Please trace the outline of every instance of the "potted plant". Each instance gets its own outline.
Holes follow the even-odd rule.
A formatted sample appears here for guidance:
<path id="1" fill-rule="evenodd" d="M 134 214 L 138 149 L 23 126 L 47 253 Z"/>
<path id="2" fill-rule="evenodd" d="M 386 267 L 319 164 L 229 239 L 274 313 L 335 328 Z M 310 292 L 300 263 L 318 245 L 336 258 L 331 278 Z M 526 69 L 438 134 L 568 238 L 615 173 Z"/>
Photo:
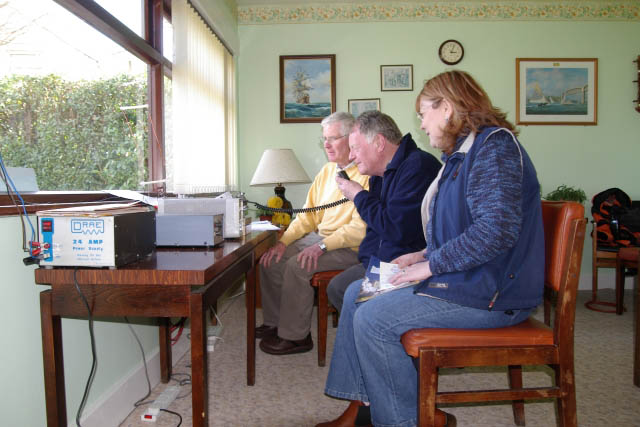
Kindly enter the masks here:
<path id="1" fill-rule="evenodd" d="M 585 192 L 581 189 L 574 188 L 566 185 L 562 184 L 552 191 L 545 196 L 545 199 L 551 201 L 575 201 L 580 203 L 584 203 L 587 199 Z"/>

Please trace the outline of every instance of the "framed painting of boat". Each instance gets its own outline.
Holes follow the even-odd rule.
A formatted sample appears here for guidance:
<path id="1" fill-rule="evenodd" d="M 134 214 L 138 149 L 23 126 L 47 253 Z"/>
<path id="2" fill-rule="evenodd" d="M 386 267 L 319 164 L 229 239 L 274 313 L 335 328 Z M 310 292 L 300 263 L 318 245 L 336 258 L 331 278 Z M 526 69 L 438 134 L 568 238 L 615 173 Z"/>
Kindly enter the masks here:
<path id="1" fill-rule="evenodd" d="M 516 58 L 516 124 L 521 125 L 597 125 L 598 58 Z"/>
<path id="2" fill-rule="evenodd" d="M 325 55 L 296 55 L 280 56 L 280 123 L 309 123 L 320 122 L 325 117 L 336 111 L 335 55 L 330 53 Z"/>

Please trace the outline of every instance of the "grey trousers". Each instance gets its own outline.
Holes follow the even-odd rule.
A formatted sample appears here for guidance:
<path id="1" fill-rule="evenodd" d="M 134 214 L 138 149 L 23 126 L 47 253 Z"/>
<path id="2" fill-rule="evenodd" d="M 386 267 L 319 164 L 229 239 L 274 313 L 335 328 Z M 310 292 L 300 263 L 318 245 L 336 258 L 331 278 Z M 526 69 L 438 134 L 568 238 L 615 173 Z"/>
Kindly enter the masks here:
<path id="1" fill-rule="evenodd" d="M 332 305 L 340 312 L 342 309 L 343 300 L 345 292 L 348 286 L 353 282 L 364 278 L 366 271 L 361 262 L 352 266 L 333 278 L 329 283 L 327 289 L 328 298 Z"/>
<path id="2" fill-rule="evenodd" d="M 318 264 L 316 269 L 310 272 L 301 268 L 296 258 L 299 252 L 308 247 L 321 241 L 322 237 L 315 233 L 310 233 L 289 245 L 280 261 L 276 263 L 274 258 L 269 268 L 260 267 L 260 282 L 264 324 L 278 327 L 278 334 L 281 338 L 289 340 L 300 340 L 306 338 L 310 331 L 314 297 L 314 291 L 310 284 L 310 279 L 315 272 L 333 270 L 346 269 L 358 262 L 357 253 L 351 249 L 345 248 L 329 251 L 318 258 Z"/>

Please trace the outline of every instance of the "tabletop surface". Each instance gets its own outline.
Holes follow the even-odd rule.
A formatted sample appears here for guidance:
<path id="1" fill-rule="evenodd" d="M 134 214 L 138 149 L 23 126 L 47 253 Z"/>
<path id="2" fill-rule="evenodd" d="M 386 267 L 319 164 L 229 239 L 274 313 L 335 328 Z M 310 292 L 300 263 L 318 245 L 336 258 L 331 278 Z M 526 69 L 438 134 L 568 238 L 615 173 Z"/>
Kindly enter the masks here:
<path id="1" fill-rule="evenodd" d="M 90 268 L 84 267 L 78 268 L 76 275 L 79 282 L 87 284 L 167 285 L 204 285 L 218 274 L 249 253 L 260 243 L 271 236 L 271 232 L 253 232 L 241 239 L 226 240 L 220 245 L 213 248 L 156 248 L 152 255 L 142 260 L 113 269 L 105 268 Z M 55 285 L 61 283 L 67 284 L 73 282 L 74 267 L 57 267 L 53 268 L 39 268 L 35 270 L 35 281 L 39 284 Z"/>

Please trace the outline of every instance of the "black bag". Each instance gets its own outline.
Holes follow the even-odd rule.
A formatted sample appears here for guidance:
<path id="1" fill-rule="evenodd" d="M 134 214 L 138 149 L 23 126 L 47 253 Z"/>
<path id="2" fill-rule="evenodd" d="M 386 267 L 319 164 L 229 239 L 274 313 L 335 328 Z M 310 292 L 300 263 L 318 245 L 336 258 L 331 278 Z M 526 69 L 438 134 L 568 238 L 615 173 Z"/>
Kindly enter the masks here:
<path id="1" fill-rule="evenodd" d="M 598 246 L 604 246 L 614 248 L 624 246 L 640 246 L 640 208 L 636 207 L 632 207 L 632 201 L 626 193 L 618 188 L 611 188 L 595 195 L 592 200 L 592 214 L 596 224 L 597 242 Z"/>

